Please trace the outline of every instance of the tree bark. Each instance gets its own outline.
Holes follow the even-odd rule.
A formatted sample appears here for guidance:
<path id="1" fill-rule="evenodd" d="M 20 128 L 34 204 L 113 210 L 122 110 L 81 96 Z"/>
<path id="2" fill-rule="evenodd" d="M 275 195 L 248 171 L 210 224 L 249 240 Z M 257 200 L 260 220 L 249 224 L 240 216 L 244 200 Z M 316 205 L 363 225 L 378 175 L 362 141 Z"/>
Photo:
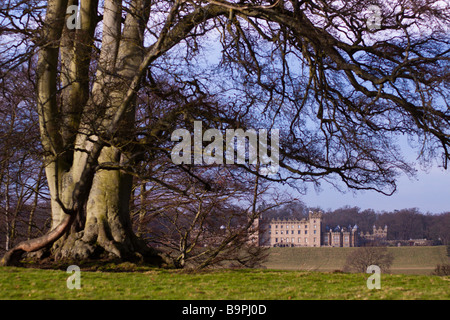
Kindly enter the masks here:
<path id="1" fill-rule="evenodd" d="M 79 260 L 97 258 L 102 255 L 127 260 L 141 259 L 147 254 L 152 253 L 137 238 L 133 232 L 129 212 L 129 207 L 132 185 L 132 177 L 121 170 L 113 170 L 103 169 L 96 172 L 93 180 L 91 189 L 85 207 L 85 218 L 75 223 L 68 234 L 58 241 L 52 248 L 56 259 L 74 259 Z M 121 155 L 119 150 L 114 147 L 105 147 L 102 151 L 98 161 L 100 166 L 104 163 L 119 163 Z"/>

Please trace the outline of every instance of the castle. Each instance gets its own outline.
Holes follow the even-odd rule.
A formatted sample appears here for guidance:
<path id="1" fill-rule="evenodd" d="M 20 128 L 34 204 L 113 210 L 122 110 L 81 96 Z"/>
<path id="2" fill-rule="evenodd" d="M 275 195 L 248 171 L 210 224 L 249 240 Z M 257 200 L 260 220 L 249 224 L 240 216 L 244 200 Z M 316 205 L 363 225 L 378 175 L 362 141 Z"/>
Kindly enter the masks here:
<path id="1" fill-rule="evenodd" d="M 318 247 L 322 246 L 335 247 L 356 247 L 368 242 L 383 241 L 387 240 L 387 225 L 383 228 L 373 226 L 373 233 L 361 233 L 356 225 L 347 227 L 322 228 L 322 213 L 310 211 L 308 219 L 271 219 L 264 230 L 260 230 L 260 237 L 259 241 L 261 246 L 278 247 Z"/>

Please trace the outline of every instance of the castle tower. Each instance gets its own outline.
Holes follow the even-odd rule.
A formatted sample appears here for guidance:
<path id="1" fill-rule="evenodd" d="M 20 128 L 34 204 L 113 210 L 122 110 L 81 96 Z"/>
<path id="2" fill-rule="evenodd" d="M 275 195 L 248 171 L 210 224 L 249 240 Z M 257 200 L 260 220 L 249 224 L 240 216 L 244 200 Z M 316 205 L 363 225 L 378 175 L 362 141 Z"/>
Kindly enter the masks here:
<path id="1" fill-rule="evenodd" d="M 309 211 L 309 234 L 308 238 L 309 246 L 316 247 L 320 247 L 321 245 L 321 238 L 322 216 L 322 212 L 318 211 L 319 212 L 315 212 Z"/>
<path id="2" fill-rule="evenodd" d="M 352 231 L 352 247 L 357 247 L 359 245 L 358 240 L 358 226 L 355 224 L 353 227 L 351 233 Z"/>

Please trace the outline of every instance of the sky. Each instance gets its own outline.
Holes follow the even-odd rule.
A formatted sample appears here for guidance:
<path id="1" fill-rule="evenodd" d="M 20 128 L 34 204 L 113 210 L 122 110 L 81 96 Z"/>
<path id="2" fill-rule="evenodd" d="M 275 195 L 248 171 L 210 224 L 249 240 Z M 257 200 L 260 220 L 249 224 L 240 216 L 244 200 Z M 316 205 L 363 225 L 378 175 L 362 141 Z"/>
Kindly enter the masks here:
<path id="1" fill-rule="evenodd" d="M 399 210 L 407 208 L 417 208 L 423 213 L 434 213 L 436 214 L 450 211 L 450 170 L 445 171 L 438 168 L 434 168 L 428 172 L 418 172 L 416 179 L 411 179 L 403 175 L 398 181 L 397 190 L 392 196 L 388 196 L 372 191 L 351 192 L 343 193 L 337 191 L 330 185 L 323 185 L 321 193 L 316 193 L 313 188 L 309 188 L 307 195 L 301 195 L 300 198 L 308 207 L 320 207 L 324 210 L 334 210 L 347 205 L 352 207 L 355 206 L 363 209 L 373 209 L 376 211 L 388 211 Z"/>
<path id="2" fill-rule="evenodd" d="M 373 209 L 376 211 L 391 211 L 409 208 L 417 208 L 423 213 L 429 213 L 438 214 L 444 212 L 450 212 L 450 165 L 448 170 L 444 170 L 441 166 L 435 164 L 425 170 L 418 165 L 414 167 L 417 170 L 416 177 L 412 178 L 405 175 L 400 176 L 397 181 L 397 190 L 393 195 L 389 196 L 384 195 L 375 191 L 351 191 L 344 193 L 338 191 L 330 185 L 322 184 L 323 191 L 317 193 L 313 188 L 309 188 L 307 194 L 297 196 L 309 207 L 319 207 L 325 210 L 329 209 L 334 210 L 347 205 L 352 207 L 355 206 L 363 209 Z M 416 163 L 417 151 L 408 146 L 405 138 L 399 141 L 400 152 L 405 160 L 411 163 Z"/>
<path id="3" fill-rule="evenodd" d="M 404 176 L 400 177 L 397 183 L 397 191 L 391 196 L 384 195 L 375 191 L 350 191 L 346 193 L 342 193 L 325 183 L 321 186 L 323 191 L 317 193 L 311 185 L 306 195 L 301 194 L 297 194 L 292 190 L 293 195 L 301 200 L 309 207 L 320 207 L 324 210 L 332 210 L 340 208 L 344 206 L 356 206 L 362 209 L 373 209 L 377 211 L 390 211 L 399 210 L 407 208 L 417 208 L 424 213 L 435 213 L 450 212 L 450 169 L 446 171 L 436 166 L 424 171 L 419 168 L 415 179 Z M 211 51 L 207 57 L 208 63 L 219 63 L 221 49 L 214 51 L 218 44 L 211 43 L 208 47 Z M 415 161 L 416 152 L 412 153 L 403 141 L 401 146 L 406 156 L 407 160 Z M 442 5 L 444 7 L 448 5 L 446 1 L 436 1 L 434 5 L 437 7 Z M 421 34 L 426 30 L 422 29 L 417 31 Z"/>
<path id="4" fill-rule="evenodd" d="M 344 193 L 338 190 L 330 184 L 326 182 L 322 182 L 320 186 L 321 191 L 315 191 L 313 185 L 306 185 L 307 189 L 306 194 L 297 193 L 294 189 L 289 188 L 288 192 L 295 198 L 302 201 L 307 207 L 320 208 L 327 211 L 341 208 L 345 206 L 358 207 L 363 210 L 368 209 L 372 209 L 378 212 L 399 210 L 404 209 L 417 208 L 423 213 L 439 214 L 446 212 L 450 212 L 450 162 L 447 170 L 442 168 L 442 162 L 437 159 L 432 159 L 433 163 L 429 165 L 425 168 L 418 164 L 418 150 L 411 147 L 406 136 L 397 136 L 397 144 L 401 158 L 411 165 L 416 171 L 416 177 L 409 177 L 404 174 L 400 175 L 396 181 L 397 189 L 393 195 L 388 196 L 375 191 L 367 190 L 362 191 L 356 190 L 351 190 Z M 343 184 L 336 181 L 342 189 L 346 188 Z M 436 150 L 437 155 L 441 154 Z"/>

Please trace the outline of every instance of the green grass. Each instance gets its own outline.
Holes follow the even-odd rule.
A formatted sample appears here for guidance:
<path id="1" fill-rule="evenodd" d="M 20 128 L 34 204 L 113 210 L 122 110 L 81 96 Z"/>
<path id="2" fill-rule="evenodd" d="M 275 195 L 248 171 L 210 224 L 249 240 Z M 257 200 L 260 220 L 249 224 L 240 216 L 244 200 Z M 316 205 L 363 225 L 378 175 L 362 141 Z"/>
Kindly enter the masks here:
<path id="1" fill-rule="evenodd" d="M 343 269 L 347 255 L 358 248 L 336 248 L 322 247 L 312 248 L 307 247 L 301 248 L 270 248 L 270 252 L 268 260 L 265 264 L 266 268 L 289 270 L 331 271 Z M 442 264 L 449 263 L 445 246 L 431 246 L 429 247 L 389 247 L 388 250 L 393 254 L 394 258 L 393 264 L 390 271 L 394 274 L 424 274 L 428 275 L 433 272 L 437 264 Z"/>
<path id="2" fill-rule="evenodd" d="M 369 290 L 366 285 L 369 274 L 357 274 L 335 273 L 329 271 L 342 269 L 347 255 L 355 248 L 271 248 L 266 266 L 270 269 L 234 270 L 220 270 L 198 273 L 189 273 L 173 270 L 137 268 L 133 264 L 108 265 L 95 272 L 81 271 L 81 289 L 68 290 L 66 281 L 70 275 L 64 271 L 6 267 L 0 268 L 0 299 L 121 299 L 171 299 L 184 300 L 219 299 L 234 300 L 251 299 L 258 300 L 271 299 L 391 299 L 395 300 L 434 299 L 450 299 L 450 277 L 438 277 L 431 274 L 437 264 L 449 263 L 445 247 L 441 247 L 410 247 L 388 248 L 394 256 L 394 263 L 391 270 L 393 274 L 381 274 L 381 290 Z"/>
<path id="3" fill-rule="evenodd" d="M 81 272 L 81 289 L 69 290 L 66 285 L 69 274 L 64 271 L 23 268 L 1 267 L 0 272 L 0 299 L 150 299 L 177 300 L 224 299 L 236 300 L 247 299 L 284 299 L 402 299 L 450 299 L 450 277 L 445 277 L 418 275 L 381 275 L 381 289 L 369 290 L 366 285 L 368 274 L 354 274 L 253 269 L 249 270 L 225 270 L 197 273 L 185 273 L 177 271 L 156 269 L 143 272 Z"/>

